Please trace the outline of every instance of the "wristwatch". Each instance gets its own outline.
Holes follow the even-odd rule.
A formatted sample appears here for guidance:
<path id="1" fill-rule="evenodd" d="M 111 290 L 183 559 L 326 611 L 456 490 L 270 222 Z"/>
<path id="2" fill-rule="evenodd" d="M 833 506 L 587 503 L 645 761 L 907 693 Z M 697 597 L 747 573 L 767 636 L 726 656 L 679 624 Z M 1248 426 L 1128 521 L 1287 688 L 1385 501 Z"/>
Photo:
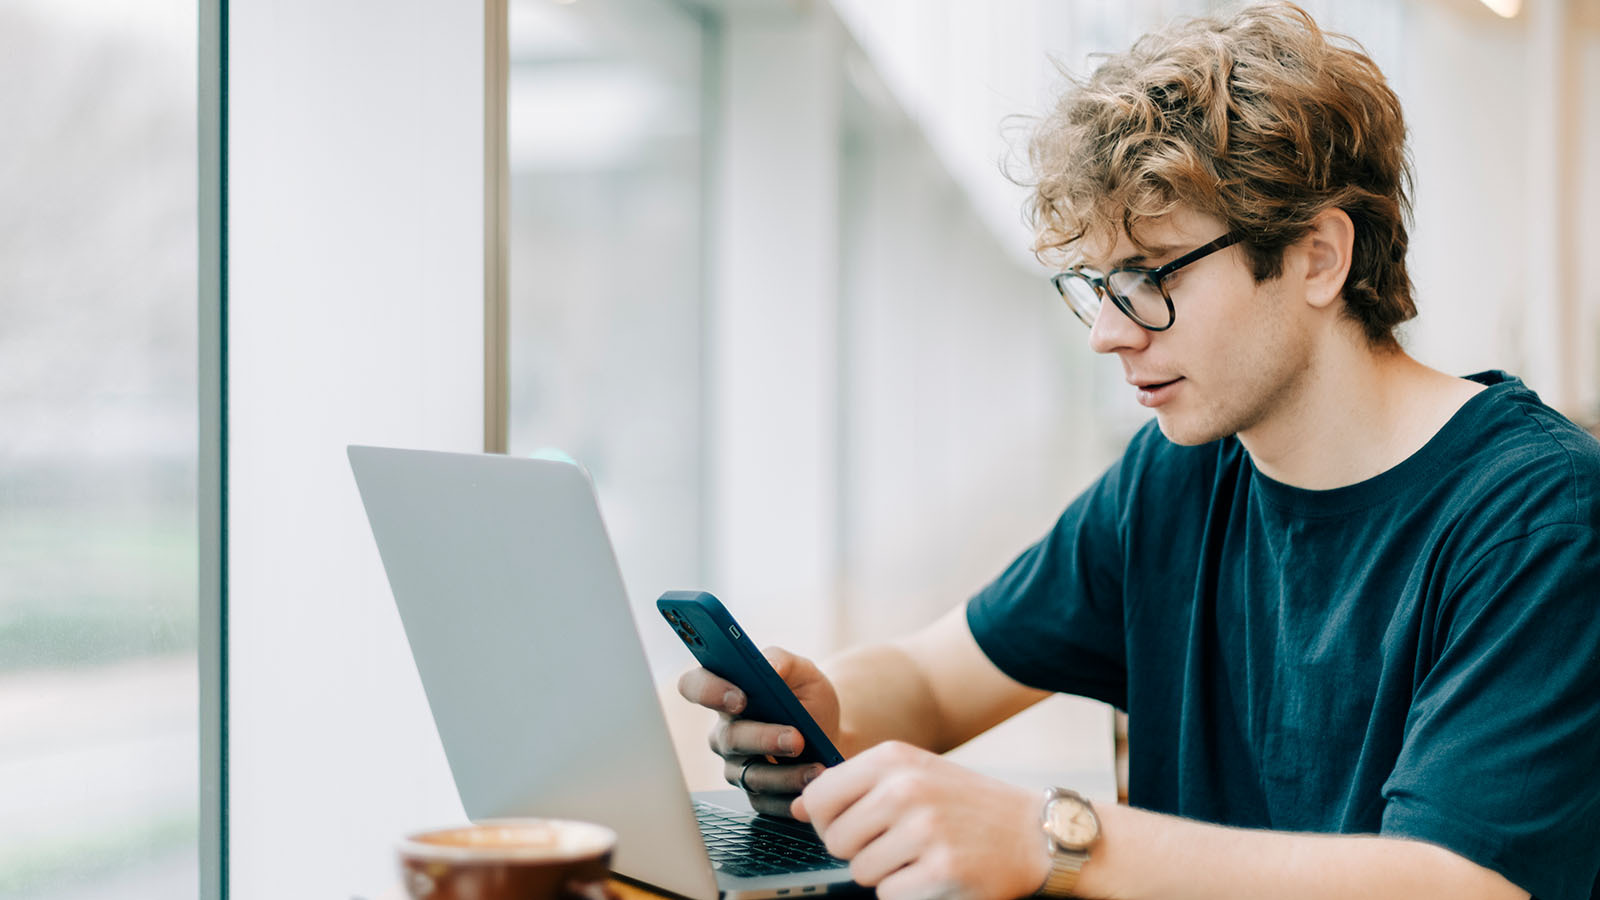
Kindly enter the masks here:
<path id="1" fill-rule="evenodd" d="M 1090 849 L 1101 836 L 1101 825 L 1091 803 L 1077 792 L 1057 787 L 1045 790 L 1041 821 L 1052 865 L 1046 879 L 1034 896 L 1048 898 L 1071 897 L 1082 868 L 1090 858 Z"/>

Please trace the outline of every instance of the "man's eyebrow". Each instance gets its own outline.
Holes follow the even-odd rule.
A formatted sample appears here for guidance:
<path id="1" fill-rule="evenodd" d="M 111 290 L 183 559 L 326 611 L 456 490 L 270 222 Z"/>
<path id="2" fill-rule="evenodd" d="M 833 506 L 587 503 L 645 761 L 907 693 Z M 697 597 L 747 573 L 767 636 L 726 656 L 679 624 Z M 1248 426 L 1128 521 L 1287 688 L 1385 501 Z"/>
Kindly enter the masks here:
<path id="1" fill-rule="evenodd" d="M 1116 268 L 1141 264 L 1152 258 L 1158 258 L 1167 254 L 1181 245 L 1154 245 L 1147 248 L 1147 252 L 1128 256 L 1114 263 L 1112 267 Z"/>

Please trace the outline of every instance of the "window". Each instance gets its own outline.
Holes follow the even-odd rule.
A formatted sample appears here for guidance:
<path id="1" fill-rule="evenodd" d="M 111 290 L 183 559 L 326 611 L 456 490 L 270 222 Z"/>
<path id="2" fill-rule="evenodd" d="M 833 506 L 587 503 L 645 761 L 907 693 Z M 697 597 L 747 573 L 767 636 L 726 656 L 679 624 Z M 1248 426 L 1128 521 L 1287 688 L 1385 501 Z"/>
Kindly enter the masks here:
<path id="1" fill-rule="evenodd" d="M 7 111 L 7 136 L 0 150 L 0 423 L 0 647 L 0 897 L 197 897 L 198 725 L 196 647 L 196 28 L 194 4 L 161 0 L 133 5 L 78 0 L 68 3 L 14 0 L 0 5 L 0 107 Z"/>

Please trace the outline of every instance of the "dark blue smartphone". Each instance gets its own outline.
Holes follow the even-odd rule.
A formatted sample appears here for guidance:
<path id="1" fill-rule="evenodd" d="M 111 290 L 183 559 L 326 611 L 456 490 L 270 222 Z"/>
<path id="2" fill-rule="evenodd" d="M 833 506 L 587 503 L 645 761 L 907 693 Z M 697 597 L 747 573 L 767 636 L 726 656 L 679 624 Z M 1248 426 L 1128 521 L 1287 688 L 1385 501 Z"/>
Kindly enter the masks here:
<path id="1" fill-rule="evenodd" d="M 805 743 L 801 753 L 784 761 L 819 762 L 831 767 L 845 759 L 759 650 L 716 597 L 704 591 L 669 591 L 660 596 L 656 604 L 659 611 L 702 666 L 738 687 L 746 694 L 747 702 L 741 718 L 792 726 L 801 733 Z"/>

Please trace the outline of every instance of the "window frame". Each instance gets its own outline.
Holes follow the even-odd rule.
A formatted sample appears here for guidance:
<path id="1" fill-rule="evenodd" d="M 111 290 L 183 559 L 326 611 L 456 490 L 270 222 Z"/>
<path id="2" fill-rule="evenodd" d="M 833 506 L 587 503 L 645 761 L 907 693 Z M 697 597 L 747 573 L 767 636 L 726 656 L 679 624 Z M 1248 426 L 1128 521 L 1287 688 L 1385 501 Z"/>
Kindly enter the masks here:
<path id="1" fill-rule="evenodd" d="M 199 859 L 200 897 L 225 898 L 228 892 L 227 743 L 227 422 L 227 156 L 227 0 L 198 0 L 198 263 L 198 394 L 199 438 L 197 476 L 199 728 Z"/>

